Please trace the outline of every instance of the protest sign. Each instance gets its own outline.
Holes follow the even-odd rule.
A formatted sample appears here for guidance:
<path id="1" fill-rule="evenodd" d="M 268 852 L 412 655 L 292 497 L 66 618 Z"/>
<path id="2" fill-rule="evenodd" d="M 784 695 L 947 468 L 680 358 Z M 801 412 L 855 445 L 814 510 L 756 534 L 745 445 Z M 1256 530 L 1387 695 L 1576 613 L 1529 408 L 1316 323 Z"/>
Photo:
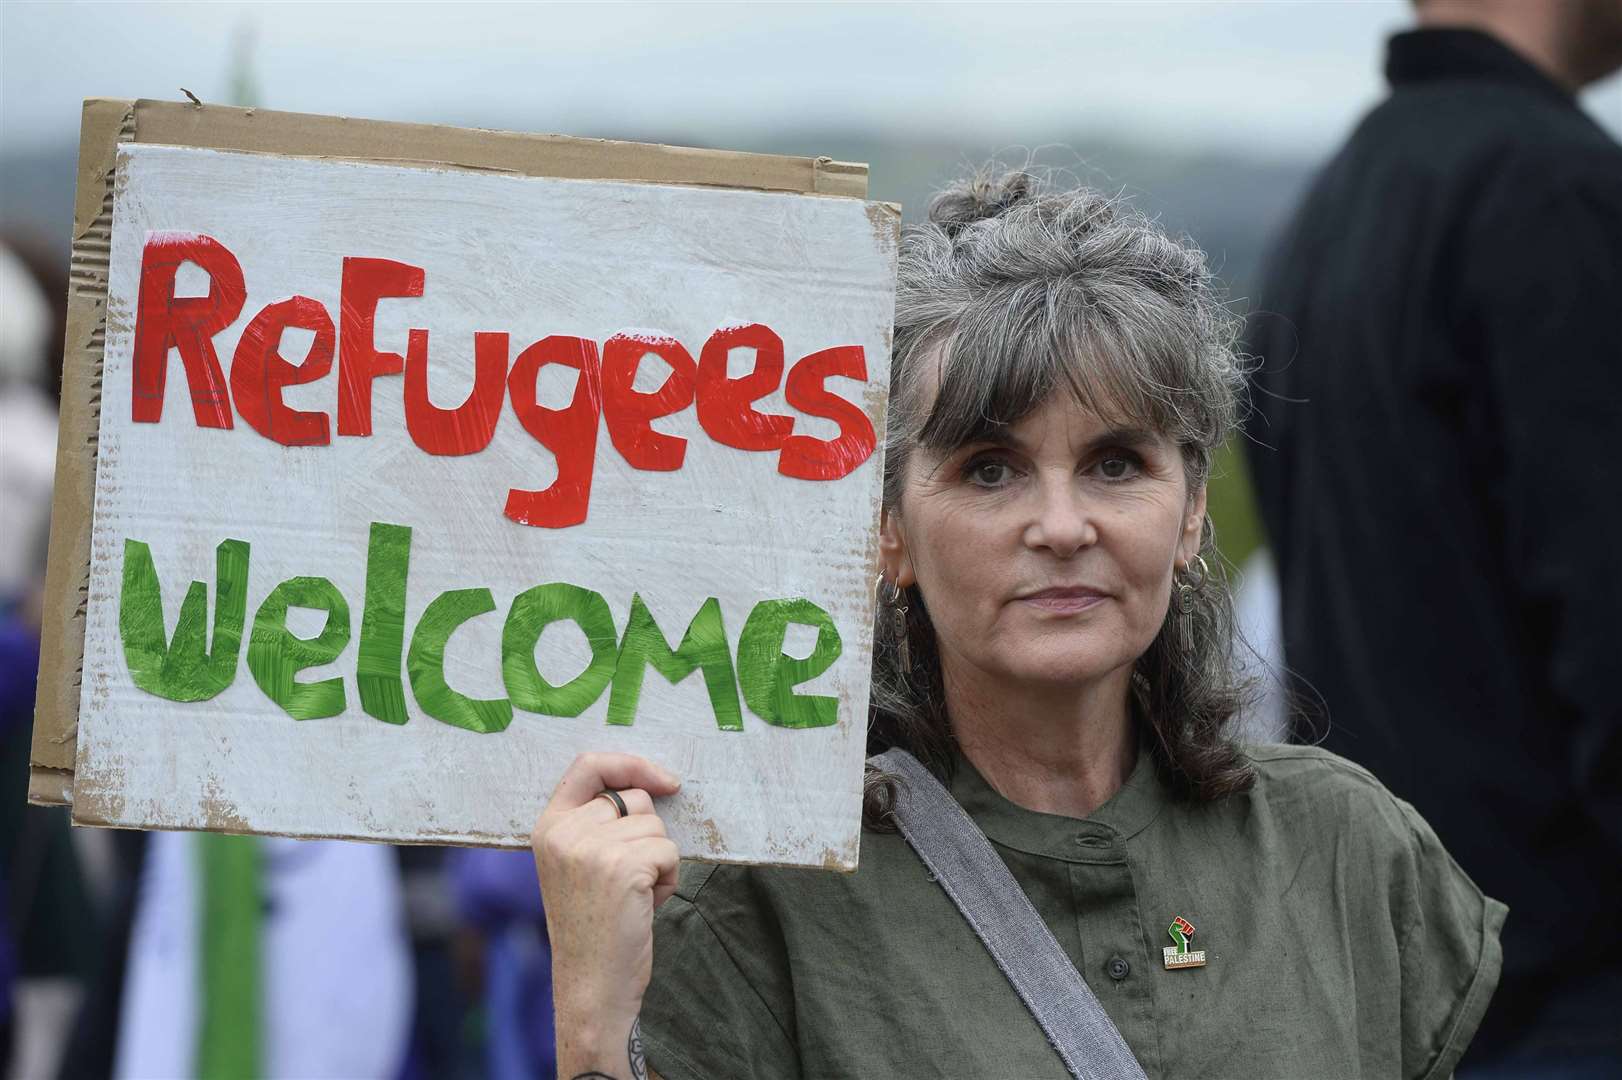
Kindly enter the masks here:
<path id="1" fill-rule="evenodd" d="M 105 321 L 71 802 L 78 823 L 520 846 L 563 767 L 582 749 L 643 753 L 683 776 L 684 790 L 661 809 L 685 855 L 721 860 L 854 867 L 865 734 L 883 421 L 898 214 L 890 205 L 790 191 L 544 176 L 123 141 L 116 153 L 105 283 Z"/>

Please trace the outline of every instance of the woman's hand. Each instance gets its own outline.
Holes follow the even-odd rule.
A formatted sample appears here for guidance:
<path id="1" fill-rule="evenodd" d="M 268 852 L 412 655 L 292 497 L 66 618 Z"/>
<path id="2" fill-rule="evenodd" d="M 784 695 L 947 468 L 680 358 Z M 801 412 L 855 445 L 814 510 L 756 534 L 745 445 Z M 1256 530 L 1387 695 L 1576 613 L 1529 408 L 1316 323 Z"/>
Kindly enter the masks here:
<path id="1" fill-rule="evenodd" d="M 676 889 L 679 855 L 652 806 L 652 797 L 674 794 L 680 783 L 672 773 L 644 759 L 627 754 L 583 754 L 569 766 L 533 830 L 531 840 L 537 864 L 551 945 L 559 1075 L 645 1076 L 635 1021 L 652 974 L 652 911 Z M 596 796 L 606 788 L 619 792 L 628 813 L 621 819 L 613 802 Z"/>

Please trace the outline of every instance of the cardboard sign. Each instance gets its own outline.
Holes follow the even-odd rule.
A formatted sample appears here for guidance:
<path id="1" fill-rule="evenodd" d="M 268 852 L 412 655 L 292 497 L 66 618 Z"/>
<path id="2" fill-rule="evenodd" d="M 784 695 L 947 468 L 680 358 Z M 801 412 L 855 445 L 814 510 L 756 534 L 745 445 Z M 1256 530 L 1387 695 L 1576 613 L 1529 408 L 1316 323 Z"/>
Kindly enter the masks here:
<path id="1" fill-rule="evenodd" d="M 684 791 L 661 810 L 685 856 L 849 868 L 856 862 L 897 211 L 883 204 L 780 192 L 525 176 L 125 143 L 116 160 L 73 813 L 79 823 L 520 846 L 562 769 L 582 749 L 629 750 L 682 775 Z"/>

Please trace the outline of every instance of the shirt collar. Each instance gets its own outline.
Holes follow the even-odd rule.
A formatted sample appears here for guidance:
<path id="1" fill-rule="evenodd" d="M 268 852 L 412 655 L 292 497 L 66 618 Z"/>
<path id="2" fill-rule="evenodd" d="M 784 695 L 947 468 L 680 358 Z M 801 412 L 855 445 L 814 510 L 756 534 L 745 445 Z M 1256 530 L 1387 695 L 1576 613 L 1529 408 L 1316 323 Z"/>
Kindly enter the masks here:
<path id="1" fill-rule="evenodd" d="M 1125 843 L 1149 825 L 1172 796 L 1160 778 L 1147 742 L 1141 741 L 1136 765 L 1121 789 L 1085 819 L 1042 813 L 1018 806 L 999 794 L 960 752 L 956 754 L 950 792 L 994 843 L 1031 854 L 1076 863 L 1117 863 L 1125 860 Z"/>
<path id="2" fill-rule="evenodd" d="M 1565 102 L 1574 104 L 1575 98 L 1555 81 L 1514 50 L 1489 34 L 1476 30 L 1457 28 L 1435 28 L 1409 31 L 1393 36 L 1388 43 L 1385 71 L 1391 86 L 1398 87 L 1448 80 L 1480 80 L 1519 86 L 1552 95 Z"/>

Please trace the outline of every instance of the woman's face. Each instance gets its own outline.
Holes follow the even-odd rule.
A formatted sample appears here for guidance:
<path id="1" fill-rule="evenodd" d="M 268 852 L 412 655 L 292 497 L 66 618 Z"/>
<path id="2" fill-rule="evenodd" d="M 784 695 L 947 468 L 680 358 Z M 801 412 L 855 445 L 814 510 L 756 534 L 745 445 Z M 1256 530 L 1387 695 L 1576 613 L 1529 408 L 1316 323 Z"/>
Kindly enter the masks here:
<path id="1" fill-rule="evenodd" d="M 1180 450 L 1168 436 L 1109 423 L 1061 392 L 990 442 L 972 443 L 945 454 L 915 447 L 907 465 L 899 511 L 886 516 L 881 545 L 889 578 L 904 586 L 918 584 L 933 623 L 942 661 L 953 683 L 966 677 L 982 687 L 1083 685 L 1113 675 L 1126 682 L 1133 663 L 1154 641 L 1168 609 L 1174 569 L 1197 554 L 1205 505 L 1204 487 L 1190 496 Z"/>

